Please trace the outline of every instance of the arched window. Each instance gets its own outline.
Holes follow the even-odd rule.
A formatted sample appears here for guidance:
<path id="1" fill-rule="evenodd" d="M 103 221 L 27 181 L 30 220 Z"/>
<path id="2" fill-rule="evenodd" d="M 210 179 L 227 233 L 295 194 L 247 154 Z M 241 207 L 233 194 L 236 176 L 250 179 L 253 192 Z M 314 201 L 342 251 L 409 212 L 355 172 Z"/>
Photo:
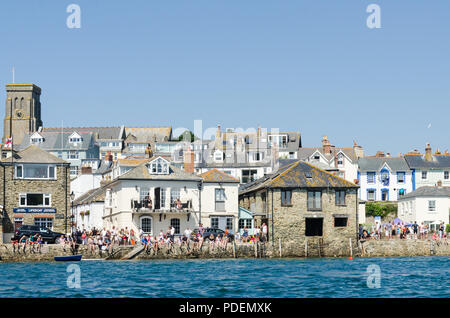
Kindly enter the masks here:
<path id="1" fill-rule="evenodd" d="M 152 217 L 148 216 L 142 216 L 140 219 L 140 227 L 144 233 L 149 233 L 151 236 L 152 234 Z"/>
<path id="2" fill-rule="evenodd" d="M 175 228 L 175 234 L 180 234 L 180 219 L 176 218 L 172 218 L 170 222 L 170 225 Z"/>

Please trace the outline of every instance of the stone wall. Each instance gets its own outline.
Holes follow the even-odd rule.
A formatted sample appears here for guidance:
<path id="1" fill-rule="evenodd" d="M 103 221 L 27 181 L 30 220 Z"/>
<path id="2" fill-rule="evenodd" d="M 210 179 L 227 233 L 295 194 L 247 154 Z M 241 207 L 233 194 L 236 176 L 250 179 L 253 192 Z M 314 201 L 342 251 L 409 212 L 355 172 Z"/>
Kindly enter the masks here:
<path id="1" fill-rule="evenodd" d="M 308 240 L 307 247 L 292 241 L 257 244 L 250 243 L 228 244 L 226 248 L 218 247 L 211 248 L 210 243 L 205 243 L 200 250 L 173 245 L 171 249 L 162 248 L 157 251 L 151 250 L 142 252 L 133 259 L 140 260 L 163 259 L 189 259 L 202 258 L 206 259 L 229 258 L 275 258 L 306 257 L 310 258 L 325 257 L 375 257 L 450 256 L 450 244 L 432 242 L 428 240 L 396 240 L 384 241 L 372 240 L 359 243 L 352 240 L 352 249 L 350 253 L 350 241 L 332 241 L 321 246 L 317 240 Z M 34 261 L 53 261 L 55 256 L 68 256 L 73 254 L 69 248 L 64 249 L 58 245 L 43 245 L 41 253 L 32 253 L 27 246 L 26 251 L 14 252 L 11 244 L 2 244 L 0 248 L 0 261 L 9 262 Z M 83 259 L 106 259 L 119 260 L 136 247 L 132 246 L 115 246 L 111 255 L 106 251 L 99 252 L 98 247 L 92 253 L 87 246 L 80 246 L 76 254 L 83 254 Z"/>
<path id="2" fill-rule="evenodd" d="M 39 180 L 13 179 L 13 166 L 8 165 L 0 168 L 0 187 L 1 203 L 4 207 L 6 214 L 3 220 L 3 233 L 14 233 L 14 218 L 19 217 L 23 218 L 23 224 L 34 225 L 34 220 L 36 217 L 53 218 L 53 231 L 57 232 L 66 233 L 66 214 L 67 216 L 67 230 L 70 231 L 70 174 L 67 166 L 57 165 L 57 180 Z M 19 193 L 49 193 L 51 196 L 51 206 L 48 208 L 56 209 L 56 213 L 14 213 L 14 208 L 19 208 Z M 5 191 L 3 191 L 4 186 L 3 179 L 6 179 Z"/>

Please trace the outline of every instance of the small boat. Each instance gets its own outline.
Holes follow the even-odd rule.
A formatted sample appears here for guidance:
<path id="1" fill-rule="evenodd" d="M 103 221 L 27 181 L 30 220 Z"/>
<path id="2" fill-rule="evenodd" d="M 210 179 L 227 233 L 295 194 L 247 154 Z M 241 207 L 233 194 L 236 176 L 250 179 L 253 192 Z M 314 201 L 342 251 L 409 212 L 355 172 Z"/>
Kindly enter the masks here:
<path id="1" fill-rule="evenodd" d="M 82 256 L 80 253 L 79 255 L 65 256 L 55 256 L 54 259 L 56 261 L 61 261 L 65 262 L 72 261 L 81 261 Z"/>

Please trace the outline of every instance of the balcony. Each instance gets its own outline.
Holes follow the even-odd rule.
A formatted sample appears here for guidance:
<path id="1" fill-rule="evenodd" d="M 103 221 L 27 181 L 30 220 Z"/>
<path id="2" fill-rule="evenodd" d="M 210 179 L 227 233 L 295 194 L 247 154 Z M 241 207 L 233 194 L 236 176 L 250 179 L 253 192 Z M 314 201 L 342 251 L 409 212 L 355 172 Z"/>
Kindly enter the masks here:
<path id="1" fill-rule="evenodd" d="M 177 202 L 171 202 L 169 207 L 158 207 L 158 204 L 151 205 L 148 200 L 137 201 L 139 200 L 131 200 L 131 207 L 133 212 L 142 213 L 188 213 L 193 212 L 192 203 L 192 199 L 185 202 L 179 202 L 177 205 Z"/>

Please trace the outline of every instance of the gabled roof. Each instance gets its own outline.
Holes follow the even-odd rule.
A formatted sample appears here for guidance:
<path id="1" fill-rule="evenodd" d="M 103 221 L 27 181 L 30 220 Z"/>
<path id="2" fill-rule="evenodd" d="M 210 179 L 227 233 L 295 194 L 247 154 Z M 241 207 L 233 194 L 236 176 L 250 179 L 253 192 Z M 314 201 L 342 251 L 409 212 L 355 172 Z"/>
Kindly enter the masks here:
<path id="1" fill-rule="evenodd" d="M 349 148 L 331 147 L 332 153 L 324 153 L 323 148 L 324 147 L 303 147 L 298 150 L 298 154 L 299 158 L 304 160 L 312 156 L 315 152 L 319 152 L 326 160 L 331 161 L 332 161 L 339 152 L 342 152 L 347 158 L 353 162 L 355 162 L 357 159 L 355 152 L 353 148 Z"/>
<path id="2" fill-rule="evenodd" d="M 106 187 L 100 187 L 98 188 L 92 189 L 88 191 L 73 201 L 73 203 L 76 207 L 76 205 L 87 204 L 93 202 L 104 202 L 105 199 Z"/>
<path id="3" fill-rule="evenodd" d="M 272 174 L 255 181 L 248 186 L 241 187 L 241 194 L 258 190 L 265 188 L 357 188 L 358 186 L 352 183 L 301 160 L 295 162 L 282 167 Z"/>
<path id="4" fill-rule="evenodd" d="M 48 163 L 61 164 L 65 164 L 69 165 L 69 163 L 61 159 L 34 145 L 30 145 L 25 149 L 14 154 L 13 162 L 18 163 L 16 162 L 23 163 Z M 10 158 L 5 158 L 0 161 L 6 164 L 11 163 L 12 159 Z"/>
<path id="5" fill-rule="evenodd" d="M 165 141 L 169 141 L 172 136 L 172 127 L 168 126 L 169 127 L 125 127 L 125 131 L 126 139 L 130 140 L 129 137 L 135 137 L 131 140 L 138 143 L 149 143 Z"/>
<path id="6" fill-rule="evenodd" d="M 450 199 L 450 187 L 425 186 L 419 188 L 414 191 L 407 194 L 399 198 L 399 200 L 416 197 L 449 197 Z"/>
<path id="7" fill-rule="evenodd" d="M 94 138 L 92 132 L 88 133 L 77 133 L 82 137 L 82 141 L 78 143 L 73 143 L 69 142 L 69 137 L 73 135 L 75 131 L 66 131 L 62 132 L 60 131 L 58 132 L 40 132 L 39 134 L 44 138 L 43 142 L 39 143 L 39 147 L 47 151 L 68 150 L 87 150 L 94 147 Z M 16 147 L 19 149 L 24 149 L 31 145 L 31 136 L 34 134 L 27 134 L 23 139 L 22 143 Z"/>
<path id="8" fill-rule="evenodd" d="M 204 173 L 197 175 L 202 178 L 204 182 L 219 183 L 238 183 L 241 181 L 219 170 L 214 168 Z"/>
<path id="9" fill-rule="evenodd" d="M 438 169 L 443 168 L 450 168 L 450 154 L 433 154 L 431 161 L 425 161 L 425 155 L 413 154 L 408 155 L 404 155 L 406 161 L 408 165 L 411 169 L 422 168 L 434 168 Z"/>
<path id="10" fill-rule="evenodd" d="M 358 161 L 359 171 L 379 171 L 387 164 L 391 171 L 395 172 L 398 171 L 409 171 L 410 169 L 405 159 L 401 157 L 395 158 L 397 157 L 369 157 L 365 158 L 360 158 Z"/>
<path id="11" fill-rule="evenodd" d="M 96 139 L 122 139 L 122 127 L 70 127 L 64 128 L 43 128 L 42 131 L 45 132 L 61 132 L 62 129 L 65 132 L 73 132 L 75 131 L 79 133 L 92 133 Z"/>
<path id="12" fill-rule="evenodd" d="M 197 181 L 201 181 L 202 178 L 186 172 L 176 167 L 169 163 L 169 174 L 151 174 L 149 171 L 148 164 L 159 157 L 154 157 L 146 161 L 148 162 L 143 163 L 129 171 L 118 177 L 117 180 L 166 180 Z"/>

